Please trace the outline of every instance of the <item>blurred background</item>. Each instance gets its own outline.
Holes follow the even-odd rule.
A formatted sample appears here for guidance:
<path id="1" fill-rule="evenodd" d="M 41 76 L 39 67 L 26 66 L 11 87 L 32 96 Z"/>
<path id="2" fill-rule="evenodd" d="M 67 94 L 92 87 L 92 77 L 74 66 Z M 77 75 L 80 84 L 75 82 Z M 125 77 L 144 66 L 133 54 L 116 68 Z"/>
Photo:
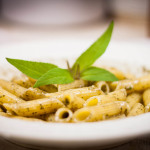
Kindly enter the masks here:
<path id="1" fill-rule="evenodd" d="M 146 39 L 150 38 L 150 0 L 32 0 L 28 1 L 22 0 L 0 0 L 0 44 L 8 44 L 22 42 L 28 42 L 41 40 L 62 39 L 88 39 L 90 40 L 97 39 L 100 35 L 106 28 L 111 20 L 114 20 L 115 24 L 115 27 L 113 35 L 113 39 L 118 40 L 127 40 Z"/>

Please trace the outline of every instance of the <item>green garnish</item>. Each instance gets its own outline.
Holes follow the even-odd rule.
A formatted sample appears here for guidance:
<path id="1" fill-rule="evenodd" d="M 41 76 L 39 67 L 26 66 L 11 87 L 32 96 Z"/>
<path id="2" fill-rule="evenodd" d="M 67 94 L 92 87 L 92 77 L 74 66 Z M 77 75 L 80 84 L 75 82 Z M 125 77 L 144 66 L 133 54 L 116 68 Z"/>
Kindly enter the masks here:
<path id="1" fill-rule="evenodd" d="M 6 58 L 8 62 L 14 66 L 23 73 L 32 78 L 37 80 L 37 81 L 34 86 L 34 87 L 38 87 L 43 85 L 54 84 L 65 84 L 73 82 L 76 79 L 80 79 L 91 81 L 116 81 L 118 80 L 113 74 L 106 70 L 101 68 L 90 66 L 105 52 L 111 38 L 112 33 L 114 24 L 113 21 L 112 21 L 107 29 L 102 36 L 87 49 L 76 61 L 72 67 L 70 67 L 68 61 L 67 63 L 68 69 L 64 69 L 60 68 L 53 64 L 40 62 L 36 62 L 23 60 L 17 59 Z"/>
<path id="2" fill-rule="evenodd" d="M 49 63 L 37 62 L 22 60 L 18 59 L 14 59 L 6 58 L 7 61 L 14 66 L 23 73 L 30 77 L 34 79 L 38 79 L 49 70 L 50 70 L 57 67 L 58 66 Z"/>
<path id="3" fill-rule="evenodd" d="M 59 68 L 56 68 L 52 69 L 47 72 L 40 77 L 35 84 L 34 87 L 38 87 L 43 85 L 52 84 L 59 84 L 70 83 L 74 81 L 74 78 L 73 78 L 68 70 Z"/>
<path id="4" fill-rule="evenodd" d="M 110 41 L 113 29 L 114 24 L 112 20 L 108 28 L 101 37 L 98 38 L 87 50 L 83 53 L 82 54 L 76 61 L 73 66 L 72 68 L 74 71 L 78 64 L 80 67 L 80 71 L 84 71 L 82 70 L 86 69 L 92 65 L 105 51 Z"/>
<path id="5" fill-rule="evenodd" d="M 85 69 L 83 73 L 81 73 L 81 79 L 91 81 L 102 81 L 100 80 L 107 81 L 114 81 L 118 80 L 116 76 L 113 75 L 113 74 L 106 70 L 101 68 L 95 67 L 90 67 L 86 69 L 86 71 Z"/>

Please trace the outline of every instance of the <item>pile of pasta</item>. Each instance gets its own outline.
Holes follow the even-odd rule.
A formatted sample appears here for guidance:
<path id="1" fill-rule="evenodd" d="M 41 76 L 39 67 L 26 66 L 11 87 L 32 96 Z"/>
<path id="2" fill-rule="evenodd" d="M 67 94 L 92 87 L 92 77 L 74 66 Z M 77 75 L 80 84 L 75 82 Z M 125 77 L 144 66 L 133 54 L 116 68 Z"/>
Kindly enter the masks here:
<path id="1" fill-rule="evenodd" d="M 42 86 L 38 88 L 32 88 L 36 81 L 27 76 L 23 76 L 20 78 L 14 78 L 10 81 L 0 79 L 0 115 L 8 117 L 34 121 L 59 122 L 73 123 L 84 122 L 92 122 L 106 120 L 110 120 L 120 118 L 124 118 L 139 115 L 150 111 L 150 75 L 146 75 L 139 78 L 137 78 L 132 75 L 127 75 L 123 73 L 117 69 L 113 68 L 108 70 L 115 74 L 119 81 L 111 82 L 97 81 L 99 82 L 88 82 L 90 81 L 77 80 L 72 83 L 68 84 L 57 85 L 55 84 Z"/>

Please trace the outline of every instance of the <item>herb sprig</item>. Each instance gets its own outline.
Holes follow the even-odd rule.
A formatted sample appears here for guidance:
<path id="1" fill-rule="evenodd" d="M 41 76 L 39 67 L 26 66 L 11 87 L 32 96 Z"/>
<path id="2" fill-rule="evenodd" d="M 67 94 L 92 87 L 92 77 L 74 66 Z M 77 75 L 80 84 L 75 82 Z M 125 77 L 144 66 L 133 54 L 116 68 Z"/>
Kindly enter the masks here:
<path id="1" fill-rule="evenodd" d="M 93 63 L 105 52 L 108 45 L 110 41 L 113 29 L 114 24 L 113 21 L 112 21 L 107 29 L 100 38 L 99 38 L 83 53 L 77 59 L 72 67 L 70 67 L 68 61 L 67 63 L 68 69 L 63 69 L 53 64 L 40 62 L 29 61 L 17 59 L 6 58 L 8 62 L 14 66 L 23 73 L 32 78 L 37 80 L 34 86 L 34 87 L 38 87 L 43 85 L 54 84 L 65 84 L 73 82 L 76 79 L 81 79 L 91 81 L 116 81 L 118 80 L 115 75 L 104 69 L 92 66 Z"/>

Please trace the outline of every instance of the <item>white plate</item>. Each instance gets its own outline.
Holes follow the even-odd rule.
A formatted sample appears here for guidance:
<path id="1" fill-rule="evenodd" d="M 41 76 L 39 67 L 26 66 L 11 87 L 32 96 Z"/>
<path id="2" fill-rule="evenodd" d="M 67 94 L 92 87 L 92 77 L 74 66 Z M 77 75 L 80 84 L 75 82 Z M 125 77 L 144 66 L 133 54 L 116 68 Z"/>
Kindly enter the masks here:
<path id="1" fill-rule="evenodd" d="M 149 113 L 138 116 L 118 120 L 97 122 L 91 123 L 70 124 L 56 123 L 32 122 L 24 121 L 10 118 L 0 117 L 0 136 L 1 136 L 9 140 L 14 141 L 19 144 L 20 143 L 37 146 L 54 147 L 79 147 L 96 146 L 107 147 L 112 145 L 121 143 L 146 134 L 150 134 L 150 113 Z M 29 43 L 13 45 L 5 46 L 1 46 L 0 55 L 0 63 L 4 70 L 11 67 L 10 65 L 6 64 L 5 57 L 9 57 L 25 59 L 41 59 L 46 58 L 45 61 L 46 61 L 50 58 L 71 58 L 77 56 L 91 44 L 91 41 L 85 40 L 86 41 L 76 40 L 60 40 L 56 41 L 46 42 L 41 42 Z M 111 42 L 107 51 L 102 57 L 99 62 L 103 65 L 106 59 L 108 64 L 113 65 L 119 67 L 124 70 L 130 69 L 135 72 L 140 70 L 142 66 L 150 67 L 149 55 L 150 57 L 150 41 L 132 42 Z M 127 64 L 129 65 L 122 65 Z"/>

